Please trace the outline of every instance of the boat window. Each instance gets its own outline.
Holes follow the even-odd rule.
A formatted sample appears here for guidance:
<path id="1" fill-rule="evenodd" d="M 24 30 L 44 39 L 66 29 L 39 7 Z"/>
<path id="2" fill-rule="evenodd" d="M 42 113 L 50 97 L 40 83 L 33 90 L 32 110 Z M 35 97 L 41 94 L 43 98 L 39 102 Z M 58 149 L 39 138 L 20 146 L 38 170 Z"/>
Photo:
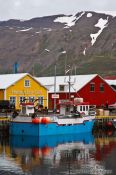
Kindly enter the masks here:
<path id="1" fill-rule="evenodd" d="M 95 83 L 90 83 L 90 92 L 94 92 L 95 90 Z"/>
<path id="2" fill-rule="evenodd" d="M 82 106 L 80 106 L 80 111 L 82 111 Z"/>
<path id="3" fill-rule="evenodd" d="M 86 111 L 88 111 L 88 106 L 86 106 Z"/>
<path id="4" fill-rule="evenodd" d="M 102 83 L 100 83 L 100 92 L 104 92 L 104 84 Z"/>
<path id="5" fill-rule="evenodd" d="M 85 106 L 83 106 L 83 111 L 85 111 Z"/>

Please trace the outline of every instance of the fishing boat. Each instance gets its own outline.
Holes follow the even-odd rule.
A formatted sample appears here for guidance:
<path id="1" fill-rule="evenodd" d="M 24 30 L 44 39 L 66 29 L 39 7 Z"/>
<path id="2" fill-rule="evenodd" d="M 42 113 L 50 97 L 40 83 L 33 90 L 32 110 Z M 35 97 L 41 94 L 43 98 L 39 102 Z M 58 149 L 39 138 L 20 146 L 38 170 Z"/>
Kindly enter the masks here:
<path id="1" fill-rule="evenodd" d="M 76 109 L 73 113 L 73 111 L 69 112 L 71 113 L 66 115 L 62 114 L 55 114 L 45 115 L 47 116 L 41 114 L 41 115 L 34 113 L 34 104 L 32 103 L 24 103 L 22 104 L 21 113 L 17 115 L 17 114 L 13 116 L 12 120 L 10 122 L 10 129 L 9 131 L 10 135 L 14 135 L 37 136 L 46 136 L 53 135 L 72 134 L 79 134 L 88 132 L 92 132 L 93 127 L 95 120 L 95 110 L 93 114 L 93 111 L 89 109 L 91 109 L 89 104 L 82 103 L 76 104 L 75 108 L 79 110 L 77 111 Z"/>

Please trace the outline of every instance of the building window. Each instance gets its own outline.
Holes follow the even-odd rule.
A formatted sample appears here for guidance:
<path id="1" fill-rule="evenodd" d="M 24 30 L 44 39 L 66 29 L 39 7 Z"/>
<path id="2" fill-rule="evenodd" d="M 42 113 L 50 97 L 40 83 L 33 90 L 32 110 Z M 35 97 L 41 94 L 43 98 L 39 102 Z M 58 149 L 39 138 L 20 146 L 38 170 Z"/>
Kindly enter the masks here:
<path id="1" fill-rule="evenodd" d="M 102 82 L 100 85 L 100 92 L 104 92 L 104 84 Z"/>
<path id="2" fill-rule="evenodd" d="M 36 98 L 32 97 L 29 97 L 29 102 L 34 102 L 34 99 Z"/>
<path id="3" fill-rule="evenodd" d="M 24 82 L 25 87 L 30 87 L 30 80 L 25 80 L 25 84 Z"/>
<path id="4" fill-rule="evenodd" d="M 96 84 L 92 83 L 90 85 L 90 92 L 94 92 L 95 90 L 95 85 Z"/>
<path id="5" fill-rule="evenodd" d="M 59 85 L 59 91 L 64 91 L 64 85 Z"/>
<path id="6" fill-rule="evenodd" d="M 22 98 L 21 96 L 19 102 L 22 103 L 22 102 L 25 103 L 25 99 L 27 98 L 23 96 Z"/>
<path id="7" fill-rule="evenodd" d="M 68 106 L 66 106 L 66 112 L 70 112 L 70 107 Z"/>
<path id="8" fill-rule="evenodd" d="M 39 95 L 38 100 L 39 105 L 43 105 L 43 98 L 44 97 L 40 96 Z"/>
<path id="9" fill-rule="evenodd" d="M 15 105 L 16 103 L 16 97 L 12 96 L 10 98 L 10 102 Z"/>

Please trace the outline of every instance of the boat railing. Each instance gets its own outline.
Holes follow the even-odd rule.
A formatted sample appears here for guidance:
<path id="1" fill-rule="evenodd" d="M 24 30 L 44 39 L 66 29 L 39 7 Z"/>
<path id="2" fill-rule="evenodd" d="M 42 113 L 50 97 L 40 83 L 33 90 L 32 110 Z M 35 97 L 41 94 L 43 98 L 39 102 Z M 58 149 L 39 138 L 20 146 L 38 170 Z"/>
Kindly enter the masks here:
<path id="1" fill-rule="evenodd" d="M 96 112 L 94 111 L 90 111 L 89 114 L 91 116 L 95 116 L 96 114 Z"/>
<path id="2" fill-rule="evenodd" d="M 95 116 L 96 114 L 96 105 L 90 105 L 88 113 L 90 116 Z"/>

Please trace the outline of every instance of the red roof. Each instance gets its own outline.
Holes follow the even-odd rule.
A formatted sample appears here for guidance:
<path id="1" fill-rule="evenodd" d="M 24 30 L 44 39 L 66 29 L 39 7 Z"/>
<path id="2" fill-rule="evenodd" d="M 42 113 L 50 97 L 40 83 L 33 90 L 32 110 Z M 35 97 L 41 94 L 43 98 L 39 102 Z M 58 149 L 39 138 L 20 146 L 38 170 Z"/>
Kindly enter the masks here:
<path id="1" fill-rule="evenodd" d="M 25 106 L 30 105 L 34 105 L 34 103 L 30 102 L 26 103 L 22 103 L 19 105 Z"/>
<path id="2" fill-rule="evenodd" d="M 83 102 L 79 103 L 79 102 L 76 103 L 72 101 L 66 101 L 68 102 L 63 102 L 59 104 L 62 105 L 70 105 L 74 106 L 75 104 L 75 106 L 84 105 L 89 105 L 89 102 Z"/>
<path id="3" fill-rule="evenodd" d="M 116 80 L 116 75 L 112 75 L 114 76 L 108 76 L 104 77 L 104 79 L 111 80 Z"/>
<path id="4" fill-rule="evenodd" d="M 83 105 L 89 105 L 89 102 L 82 102 L 80 103 L 76 103 L 74 104 L 78 106 Z"/>

